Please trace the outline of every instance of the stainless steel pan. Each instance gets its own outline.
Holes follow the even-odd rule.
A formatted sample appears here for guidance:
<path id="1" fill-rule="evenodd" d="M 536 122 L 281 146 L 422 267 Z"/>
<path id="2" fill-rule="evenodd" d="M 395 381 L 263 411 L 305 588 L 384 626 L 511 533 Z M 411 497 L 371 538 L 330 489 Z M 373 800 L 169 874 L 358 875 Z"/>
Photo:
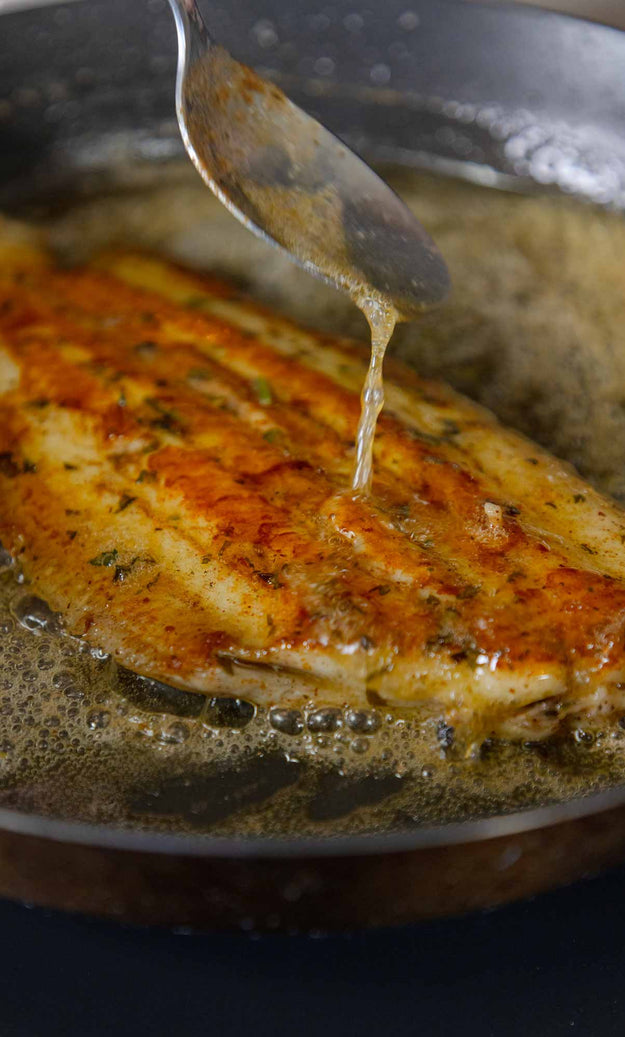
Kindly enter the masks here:
<path id="1" fill-rule="evenodd" d="M 57 636 L 45 608 L 4 574 L 0 623 L 21 665 L 19 681 L 5 659 L 3 770 L 0 779 L 0 893 L 35 902 L 143 922 L 200 927 L 315 929 L 398 922 L 493 905 L 580 877 L 625 856 L 625 772 L 617 729 L 603 744 L 574 742 L 533 749 L 483 747 L 481 760 L 464 763 L 445 728 L 418 732 L 409 720 L 345 712 L 332 717 L 268 717 L 138 680 L 68 642 L 66 670 L 48 670 L 45 661 Z M 215 33 L 239 58 L 270 71 L 291 95 L 373 161 L 454 174 L 510 190 L 575 193 L 601 205 L 625 209 L 625 35 L 607 28 L 533 11 L 415 0 L 407 10 L 404 0 L 359 10 L 352 3 L 320 7 L 257 0 L 205 11 Z M 173 113 L 174 31 L 163 1 L 84 3 L 29 10 L 0 18 L 0 204 L 5 212 L 35 214 L 95 192 L 154 182 L 182 152 Z M 32 746 L 18 761 L 12 753 L 11 725 L 33 720 Z M 344 755 L 360 742 L 362 762 L 345 763 Z M 58 727 L 67 730 L 66 744 L 53 754 Z"/>

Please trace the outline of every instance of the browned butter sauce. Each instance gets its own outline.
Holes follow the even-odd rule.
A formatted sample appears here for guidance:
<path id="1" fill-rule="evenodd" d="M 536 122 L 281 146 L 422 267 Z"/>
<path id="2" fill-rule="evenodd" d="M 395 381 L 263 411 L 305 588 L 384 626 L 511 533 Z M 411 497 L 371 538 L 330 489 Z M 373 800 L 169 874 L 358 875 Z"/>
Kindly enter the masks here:
<path id="1" fill-rule="evenodd" d="M 371 331 L 371 354 L 369 366 L 361 397 L 361 411 L 356 440 L 356 456 L 352 480 L 352 491 L 358 495 L 368 495 L 371 490 L 373 470 L 373 450 L 377 419 L 384 405 L 383 363 L 386 350 L 398 318 L 398 314 L 390 302 L 383 297 L 372 295 L 357 299 L 358 304 L 368 321 Z"/>

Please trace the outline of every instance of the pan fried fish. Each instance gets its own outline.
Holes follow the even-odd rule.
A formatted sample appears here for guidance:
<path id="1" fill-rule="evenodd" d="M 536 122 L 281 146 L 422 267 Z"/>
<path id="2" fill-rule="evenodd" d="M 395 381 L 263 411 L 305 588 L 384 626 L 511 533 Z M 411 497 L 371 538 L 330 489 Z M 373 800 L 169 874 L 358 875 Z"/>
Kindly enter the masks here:
<path id="1" fill-rule="evenodd" d="M 511 737 L 542 738 L 572 717 L 602 715 L 625 707 L 625 513 L 565 466 L 455 392 L 387 361 L 386 402 L 375 439 L 373 488 L 369 497 L 354 496 L 350 488 L 366 352 L 352 343 L 317 335 L 240 298 L 232 287 L 151 256 L 129 252 L 108 253 L 86 268 L 61 271 L 36 247 L 7 242 L 0 253 L 0 537 L 41 596 L 63 616 L 67 629 L 105 650 L 133 671 L 188 689 L 244 697 L 261 704 L 344 703 L 419 706 L 456 723 Z"/>

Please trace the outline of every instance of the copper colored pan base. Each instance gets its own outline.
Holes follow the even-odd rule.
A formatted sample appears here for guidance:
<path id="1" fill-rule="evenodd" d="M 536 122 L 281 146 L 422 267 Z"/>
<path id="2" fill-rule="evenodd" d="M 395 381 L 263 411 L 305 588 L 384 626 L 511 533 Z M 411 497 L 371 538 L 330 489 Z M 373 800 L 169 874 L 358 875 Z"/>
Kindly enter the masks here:
<path id="1" fill-rule="evenodd" d="M 309 932 L 396 925 L 491 908 L 574 881 L 625 860 L 625 807 L 566 822 L 553 827 L 467 844 L 380 855 L 299 859 L 258 859 L 204 858 L 146 853 L 71 844 L 4 831 L 0 837 L 0 895 L 42 906 L 114 919 L 126 923 L 207 930 Z"/>

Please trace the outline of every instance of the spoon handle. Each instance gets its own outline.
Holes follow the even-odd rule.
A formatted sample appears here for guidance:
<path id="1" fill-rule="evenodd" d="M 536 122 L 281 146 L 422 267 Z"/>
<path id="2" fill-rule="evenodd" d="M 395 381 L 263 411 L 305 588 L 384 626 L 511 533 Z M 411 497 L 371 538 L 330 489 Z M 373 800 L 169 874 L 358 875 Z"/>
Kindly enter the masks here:
<path id="1" fill-rule="evenodd" d="M 185 55 L 187 66 L 193 64 L 195 60 L 205 54 L 213 42 L 195 0 L 169 0 L 176 24 L 178 37 L 179 53 Z"/>

